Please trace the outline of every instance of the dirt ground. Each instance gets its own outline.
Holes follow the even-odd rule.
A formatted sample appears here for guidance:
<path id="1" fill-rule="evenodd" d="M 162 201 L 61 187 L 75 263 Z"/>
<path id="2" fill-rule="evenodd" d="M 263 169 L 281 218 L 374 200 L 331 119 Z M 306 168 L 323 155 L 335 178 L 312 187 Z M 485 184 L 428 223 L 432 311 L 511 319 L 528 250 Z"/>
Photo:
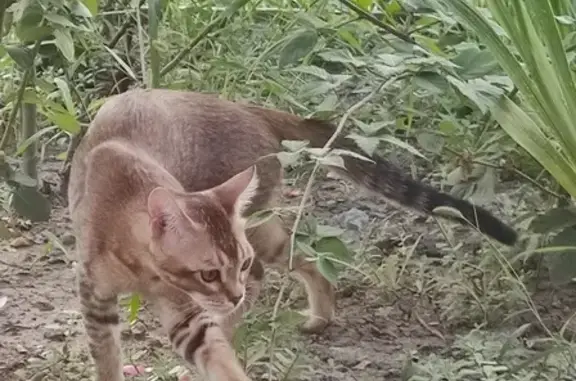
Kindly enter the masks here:
<path id="1" fill-rule="evenodd" d="M 74 239 L 70 233 L 67 212 L 56 200 L 56 208 L 49 223 L 18 227 L 16 237 L 0 242 L 0 300 L 7 301 L 0 309 L 0 380 L 91 380 L 90 362 L 85 349 L 74 279 Z M 382 288 L 369 287 L 365 284 L 345 283 L 339 287 L 338 318 L 322 335 L 304 336 L 294 330 L 287 332 L 293 343 L 292 348 L 303 348 L 300 379 L 349 381 L 356 380 L 406 380 L 406 362 L 411 353 L 425 354 L 432 353 L 439 354 L 448 349 L 457 331 L 453 326 L 447 328 L 439 311 L 411 293 L 400 290 L 394 293 Z M 317 214 L 349 230 L 348 236 L 360 245 L 366 225 L 366 217 L 377 220 L 377 227 L 373 236 L 383 253 L 400 242 L 414 242 L 417 235 L 424 234 L 416 254 L 434 257 L 440 245 L 435 242 L 438 232 L 438 225 L 359 194 L 340 180 L 330 179 L 321 184 L 315 194 L 314 205 Z M 127 362 L 132 360 L 149 366 L 170 355 L 165 339 L 152 318 L 145 311 L 141 318 L 143 322 L 123 331 L 123 344 L 127 354 Z M 536 296 L 546 317 L 552 319 L 556 325 L 561 324 L 576 310 L 576 292 L 562 294 L 546 289 Z M 58 165 L 48 162 L 41 175 L 47 179 L 55 179 Z M 463 230 L 456 237 L 467 237 L 467 248 L 473 248 L 480 240 Z M 63 244 L 62 248 L 47 246 L 49 234 L 55 235 Z M 290 303 L 301 304 L 301 292 L 297 292 Z M 499 196 L 503 203 L 513 203 L 512 196 Z M 267 293 L 276 295 L 277 287 L 271 286 Z"/>

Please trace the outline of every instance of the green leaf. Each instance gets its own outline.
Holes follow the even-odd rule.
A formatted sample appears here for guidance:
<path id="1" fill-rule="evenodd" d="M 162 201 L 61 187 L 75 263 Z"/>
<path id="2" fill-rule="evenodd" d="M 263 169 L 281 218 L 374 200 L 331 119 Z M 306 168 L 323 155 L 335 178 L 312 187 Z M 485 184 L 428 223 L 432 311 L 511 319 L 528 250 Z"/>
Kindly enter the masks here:
<path id="1" fill-rule="evenodd" d="M 70 90 L 68 83 L 60 78 L 55 78 L 54 81 L 56 84 L 65 103 L 66 107 L 68 111 L 71 115 L 75 115 L 75 109 Z"/>
<path id="2" fill-rule="evenodd" d="M 328 155 L 320 158 L 319 161 L 320 164 L 329 167 L 334 167 L 339 168 L 346 169 L 344 161 L 344 159 L 340 156 L 334 154 L 330 154 Z"/>
<path id="3" fill-rule="evenodd" d="M 361 7 L 366 10 L 369 10 L 373 2 L 373 0 L 354 0 L 355 3 Z"/>
<path id="4" fill-rule="evenodd" d="M 492 73 L 498 68 L 498 64 L 493 55 L 488 49 L 481 50 L 477 45 L 465 43 L 465 48 L 460 50 L 458 55 L 451 60 L 458 65 L 457 72 L 465 79 L 471 79 L 480 77 Z"/>
<path id="5" fill-rule="evenodd" d="M 78 8 L 82 7 L 86 7 L 90 12 L 92 16 L 96 16 L 98 13 L 98 0 L 83 0 L 80 2 L 78 2 Z M 80 14 L 75 12 L 75 14 L 80 15 Z"/>
<path id="6" fill-rule="evenodd" d="M 281 143 L 282 146 L 288 150 L 292 152 L 296 152 L 301 150 L 309 145 L 309 141 L 303 140 L 283 140 Z"/>
<path id="7" fill-rule="evenodd" d="M 300 157 L 300 153 L 298 152 L 277 152 L 276 156 L 280 162 L 283 168 L 286 168 L 294 165 L 299 162 Z"/>
<path id="8" fill-rule="evenodd" d="M 351 263 L 353 259 L 348 250 L 345 244 L 339 238 L 335 237 L 324 237 L 314 243 L 314 248 L 317 252 L 321 254 L 326 253 L 330 253 L 332 257 L 346 263 Z"/>
<path id="9" fill-rule="evenodd" d="M 432 153 L 440 154 L 443 148 L 445 143 L 445 139 L 441 136 L 431 133 L 427 132 L 423 132 L 415 136 L 420 146 L 425 150 Z"/>
<path id="10" fill-rule="evenodd" d="M 136 81 L 138 81 L 137 77 L 127 63 L 118 56 L 117 53 L 105 45 L 104 46 L 105 50 L 106 49 L 125 71 L 130 77 Z"/>
<path id="11" fill-rule="evenodd" d="M 530 225 L 530 229 L 537 233 L 544 234 L 576 225 L 576 207 L 570 206 L 572 207 L 558 208 L 553 208 L 544 213 L 539 215 L 533 219 Z"/>
<path id="12" fill-rule="evenodd" d="M 246 229 L 254 228 L 255 227 L 263 224 L 267 222 L 275 216 L 277 214 L 272 210 L 262 210 L 254 213 L 249 216 L 248 219 L 246 226 Z"/>
<path id="13" fill-rule="evenodd" d="M 549 266 L 550 278 L 553 283 L 558 286 L 568 283 L 574 278 L 576 277 L 576 248 L 572 250 L 564 250 L 554 253 L 548 253 L 545 258 Z M 576 228 L 572 227 L 568 227 L 558 234 L 550 243 L 549 248 L 568 246 L 576 247 Z"/>
<path id="14" fill-rule="evenodd" d="M 73 23 L 67 18 L 61 15 L 53 13 L 49 13 L 44 15 L 45 19 L 51 22 L 51 23 L 65 27 L 70 27 L 74 28 L 77 26 Z"/>
<path id="15" fill-rule="evenodd" d="M 297 249 L 298 249 L 308 256 L 313 258 L 317 258 L 318 254 L 314 248 L 301 240 L 296 240 L 295 245 Z"/>
<path id="16" fill-rule="evenodd" d="M 73 39 L 69 30 L 59 28 L 54 31 L 55 39 L 55 43 L 57 47 L 62 54 L 69 62 L 73 62 L 75 57 L 75 51 Z"/>
<path id="17" fill-rule="evenodd" d="M 359 148 L 363 150 L 367 155 L 371 157 L 380 144 L 380 139 L 377 137 L 366 137 L 356 134 L 349 134 L 347 137 L 355 141 Z"/>
<path id="18" fill-rule="evenodd" d="M 141 299 L 138 293 L 133 293 L 130 299 L 129 304 L 129 324 L 133 324 L 137 320 L 141 303 Z"/>
<path id="19" fill-rule="evenodd" d="M 25 26 L 19 23 L 15 28 L 16 36 L 24 43 L 30 43 L 47 37 L 53 33 L 53 28 L 49 26 L 45 25 L 31 26 Z"/>
<path id="20" fill-rule="evenodd" d="M 53 122 L 63 130 L 73 135 L 79 133 L 81 129 L 80 123 L 78 121 L 75 116 L 67 112 L 57 112 L 53 111 L 45 114 L 49 120 Z"/>
<path id="21" fill-rule="evenodd" d="M 318 39 L 318 35 L 315 30 L 307 29 L 294 34 L 285 44 L 280 52 L 278 65 L 281 69 L 288 65 L 295 63 L 311 52 L 314 48 Z"/>
<path id="22" fill-rule="evenodd" d="M 9 56 L 15 61 L 17 65 L 24 69 L 28 69 L 32 67 L 34 62 L 33 52 L 29 48 L 15 45 L 5 45 L 4 47 Z"/>
<path id="23" fill-rule="evenodd" d="M 405 142 L 393 136 L 389 135 L 385 135 L 378 138 L 382 141 L 384 141 L 390 143 L 400 148 L 402 148 L 415 155 L 423 159 L 428 160 L 428 158 L 426 157 L 419 151 L 414 147 L 408 143 Z"/>
<path id="24" fill-rule="evenodd" d="M 316 228 L 316 235 L 320 237 L 336 237 L 342 235 L 344 232 L 344 230 L 339 228 L 327 225 L 324 225 L 318 224 Z"/>
<path id="25" fill-rule="evenodd" d="M 12 192 L 11 202 L 11 206 L 17 214 L 24 218 L 28 219 L 35 222 L 45 221 L 49 220 L 51 212 L 51 203 L 45 196 L 40 193 L 36 187 L 27 187 L 19 184 Z"/>
<path id="26" fill-rule="evenodd" d="M 316 266 L 319 271 L 330 283 L 335 284 L 337 283 L 338 274 L 338 270 L 330 260 L 324 257 L 319 257 L 316 262 Z"/>

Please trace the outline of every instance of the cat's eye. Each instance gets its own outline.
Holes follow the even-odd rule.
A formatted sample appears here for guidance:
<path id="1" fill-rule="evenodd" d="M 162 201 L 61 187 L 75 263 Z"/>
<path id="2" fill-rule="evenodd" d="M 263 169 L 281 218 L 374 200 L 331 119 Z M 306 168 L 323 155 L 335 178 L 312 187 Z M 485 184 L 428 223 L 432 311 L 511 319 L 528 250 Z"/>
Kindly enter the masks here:
<path id="1" fill-rule="evenodd" d="M 201 276 L 202 280 L 208 283 L 214 282 L 215 281 L 219 278 L 220 274 L 219 270 L 211 270 L 207 271 L 201 271 Z"/>
<path id="2" fill-rule="evenodd" d="M 248 259 L 244 261 L 241 267 L 241 271 L 245 271 L 249 269 L 252 261 L 250 260 L 252 259 Z"/>

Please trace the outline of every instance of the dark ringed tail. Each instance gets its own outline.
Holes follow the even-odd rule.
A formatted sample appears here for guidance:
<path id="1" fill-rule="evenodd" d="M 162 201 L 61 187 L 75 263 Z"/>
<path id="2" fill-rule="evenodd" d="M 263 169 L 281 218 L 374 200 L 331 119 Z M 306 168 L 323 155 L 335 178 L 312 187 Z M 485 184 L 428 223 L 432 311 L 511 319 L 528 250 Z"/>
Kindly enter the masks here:
<path id="1" fill-rule="evenodd" d="M 517 232 L 483 208 L 441 192 L 427 185 L 413 179 L 400 168 L 380 157 L 371 157 L 374 163 L 348 156 L 343 156 L 346 171 L 339 168 L 332 168 L 337 172 L 394 202 L 406 207 L 427 215 L 434 215 L 456 221 L 468 226 L 473 225 L 480 231 L 506 245 L 514 245 L 517 239 Z M 266 121 L 271 132 L 279 141 L 286 140 L 309 140 L 311 147 L 323 147 L 335 130 L 335 126 L 329 122 L 315 119 L 306 119 L 287 113 L 255 107 L 250 107 L 251 111 Z M 339 137 L 331 148 L 346 149 L 366 156 L 353 141 L 345 137 Z M 457 209 L 464 218 L 444 214 L 434 213 L 434 209 L 441 206 Z"/>

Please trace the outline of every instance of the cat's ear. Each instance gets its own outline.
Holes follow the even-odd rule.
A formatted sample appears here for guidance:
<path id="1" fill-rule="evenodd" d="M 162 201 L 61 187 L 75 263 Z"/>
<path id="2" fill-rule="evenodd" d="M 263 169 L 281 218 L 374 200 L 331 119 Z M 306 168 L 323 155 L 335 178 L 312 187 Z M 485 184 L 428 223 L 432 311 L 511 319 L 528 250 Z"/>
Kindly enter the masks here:
<path id="1" fill-rule="evenodd" d="M 165 230 L 170 224 L 174 224 L 181 212 L 181 210 L 174 196 L 168 189 L 162 187 L 158 187 L 149 192 L 147 203 L 148 212 L 153 236 L 157 237 L 163 234 Z"/>
<path id="2" fill-rule="evenodd" d="M 225 182 L 211 189 L 227 212 L 231 215 L 236 214 L 241 215 L 251 203 L 253 198 L 256 194 L 259 184 L 259 180 L 255 166 L 254 165 L 237 174 Z"/>

